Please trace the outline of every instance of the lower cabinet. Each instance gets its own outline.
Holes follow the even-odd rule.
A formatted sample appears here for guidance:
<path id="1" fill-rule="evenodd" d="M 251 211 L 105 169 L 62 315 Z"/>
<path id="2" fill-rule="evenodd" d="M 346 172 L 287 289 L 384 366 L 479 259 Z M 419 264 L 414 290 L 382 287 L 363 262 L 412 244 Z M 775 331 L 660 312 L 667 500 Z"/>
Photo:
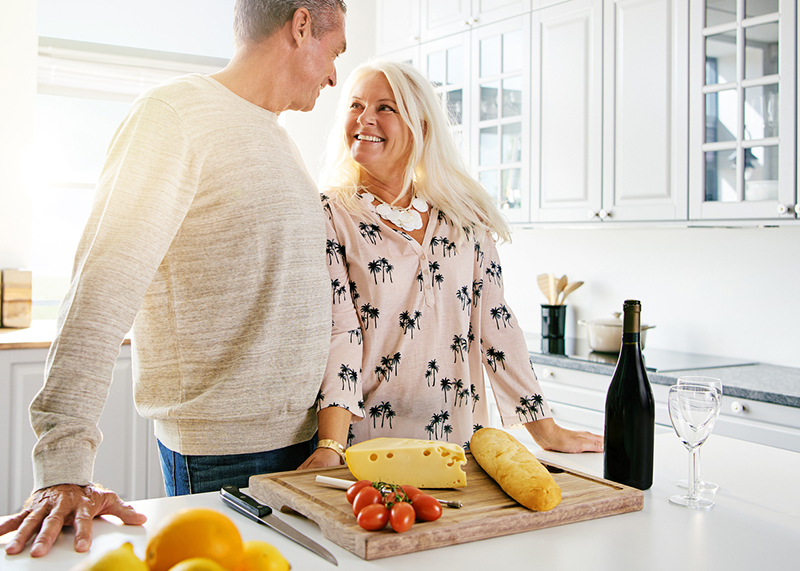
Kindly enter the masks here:
<path id="1" fill-rule="evenodd" d="M 94 481 L 114 491 L 126 501 L 165 496 L 152 422 L 138 415 L 133 402 L 130 345 L 123 345 L 116 363 L 108 397 L 99 425 L 103 435 L 103 441 L 99 448 L 94 468 Z M 42 386 L 47 349 L 0 350 L 0 420 L 0 490 L 0 514 L 9 514 L 17 511 L 31 492 L 33 484 L 31 453 L 36 440 L 29 421 L 28 406 Z"/>
<path id="2" fill-rule="evenodd" d="M 535 364 L 541 387 L 553 413 L 554 419 L 559 423 L 581 425 L 602 433 L 604 426 L 605 399 L 611 376 L 545 365 Z M 712 433 L 800 452 L 800 408 L 778 405 L 723 394 L 722 410 Z M 669 385 L 651 382 L 656 406 L 656 420 L 657 428 L 672 430 L 667 404 Z"/>

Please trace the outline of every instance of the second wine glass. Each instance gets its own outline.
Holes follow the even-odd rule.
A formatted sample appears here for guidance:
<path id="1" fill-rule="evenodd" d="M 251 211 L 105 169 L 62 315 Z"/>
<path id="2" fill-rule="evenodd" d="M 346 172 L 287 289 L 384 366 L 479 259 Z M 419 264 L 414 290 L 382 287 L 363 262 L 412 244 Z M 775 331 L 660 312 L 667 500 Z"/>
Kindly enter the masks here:
<path id="1" fill-rule="evenodd" d="M 718 391 L 721 403 L 723 392 L 723 387 L 720 379 L 706 376 L 683 376 L 678 378 L 677 383 L 678 386 L 689 384 L 695 384 L 704 386 L 708 386 Z M 715 483 L 703 481 L 700 476 L 700 454 L 698 449 L 696 461 L 695 474 L 695 490 L 699 493 L 714 493 L 718 490 L 719 486 Z M 678 487 L 688 488 L 688 481 L 685 479 L 680 479 L 677 483 Z"/>
<path id="2" fill-rule="evenodd" d="M 695 487 L 695 478 L 697 451 L 711 433 L 715 421 L 718 415 L 721 401 L 719 393 L 714 389 L 707 386 L 686 384 L 670 387 L 668 403 L 670 418 L 677 435 L 690 452 L 689 463 L 688 493 L 684 496 L 676 495 L 669 498 L 670 503 L 696 509 L 710 509 L 714 504 L 712 500 L 698 496 Z"/>

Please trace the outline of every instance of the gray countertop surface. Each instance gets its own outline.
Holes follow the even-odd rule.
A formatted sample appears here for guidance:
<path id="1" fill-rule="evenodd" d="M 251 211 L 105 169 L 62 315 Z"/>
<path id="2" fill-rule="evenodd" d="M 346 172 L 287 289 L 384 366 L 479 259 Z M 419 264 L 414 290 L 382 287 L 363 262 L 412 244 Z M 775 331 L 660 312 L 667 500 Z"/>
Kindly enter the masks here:
<path id="1" fill-rule="evenodd" d="M 722 381 L 724 394 L 769 403 L 800 408 L 800 369 L 789 367 L 758 363 L 738 362 L 732 359 L 674 353 L 676 363 L 690 361 L 682 357 L 697 357 L 696 362 L 701 366 L 682 369 L 665 367 L 652 370 L 648 361 L 648 351 L 646 347 L 643 352 L 650 382 L 655 384 L 672 385 L 681 375 L 702 375 L 716 377 Z M 540 350 L 539 336 L 526 334 L 531 362 L 536 370 L 546 365 L 610 376 L 614 373 L 616 357 L 612 355 L 581 355 L 577 357 L 568 355 L 549 354 Z M 652 349 L 651 354 L 661 357 L 669 352 Z M 703 363 L 716 363 L 721 366 L 702 367 Z"/>

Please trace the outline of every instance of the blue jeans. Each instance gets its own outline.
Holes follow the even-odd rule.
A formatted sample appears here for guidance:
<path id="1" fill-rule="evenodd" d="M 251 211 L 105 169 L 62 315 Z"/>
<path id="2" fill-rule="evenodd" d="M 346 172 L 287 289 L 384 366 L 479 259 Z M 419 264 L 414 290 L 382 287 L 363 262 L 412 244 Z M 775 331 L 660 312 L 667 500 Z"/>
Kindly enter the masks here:
<path id="1" fill-rule="evenodd" d="M 249 476 L 254 475 L 293 470 L 300 466 L 310 455 L 316 447 L 317 435 L 311 440 L 272 451 L 244 454 L 201 456 L 182 455 L 169 449 L 158 440 L 160 460 L 167 496 L 183 495 L 213 491 L 219 491 L 223 485 L 232 485 L 242 488 L 249 487 Z"/>

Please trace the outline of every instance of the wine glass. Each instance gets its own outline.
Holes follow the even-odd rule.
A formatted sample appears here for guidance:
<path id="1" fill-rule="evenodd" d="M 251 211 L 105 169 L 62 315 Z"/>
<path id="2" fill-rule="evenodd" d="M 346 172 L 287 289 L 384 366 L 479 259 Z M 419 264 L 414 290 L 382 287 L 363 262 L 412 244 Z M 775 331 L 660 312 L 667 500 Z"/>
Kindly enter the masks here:
<path id="1" fill-rule="evenodd" d="M 690 452 L 689 459 L 689 465 L 688 492 L 686 496 L 676 495 L 669 497 L 670 503 L 696 509 L 710 509 L 715 504 L 711 500 L 698 496 L 695 487 L 695 478 L 697 451 L 711 433 L 721 405 L 720 394 L 714 389 L 708 386 L 692 384 L 670 386 L 668 405 L 671 422 L 679 438 Z"/>
<path id="2" fill-rule="evenodd" d="M 712 387 L 718 391 L 721 400 L 723 392 L 722 381 L 717 378 L 701 376 L 684 376 L 678 378 L 677 385 L 694 384 Z M 718 484 L 703 481 L 700 477 L 700 455 L 698 450 L 695 473 L 695 491 L 699 493 L 707 492 L 712 494 L 718 490 Z M 677 482 L 678 487 L 688 488 L 688 480 L 682 479 Z"/>

